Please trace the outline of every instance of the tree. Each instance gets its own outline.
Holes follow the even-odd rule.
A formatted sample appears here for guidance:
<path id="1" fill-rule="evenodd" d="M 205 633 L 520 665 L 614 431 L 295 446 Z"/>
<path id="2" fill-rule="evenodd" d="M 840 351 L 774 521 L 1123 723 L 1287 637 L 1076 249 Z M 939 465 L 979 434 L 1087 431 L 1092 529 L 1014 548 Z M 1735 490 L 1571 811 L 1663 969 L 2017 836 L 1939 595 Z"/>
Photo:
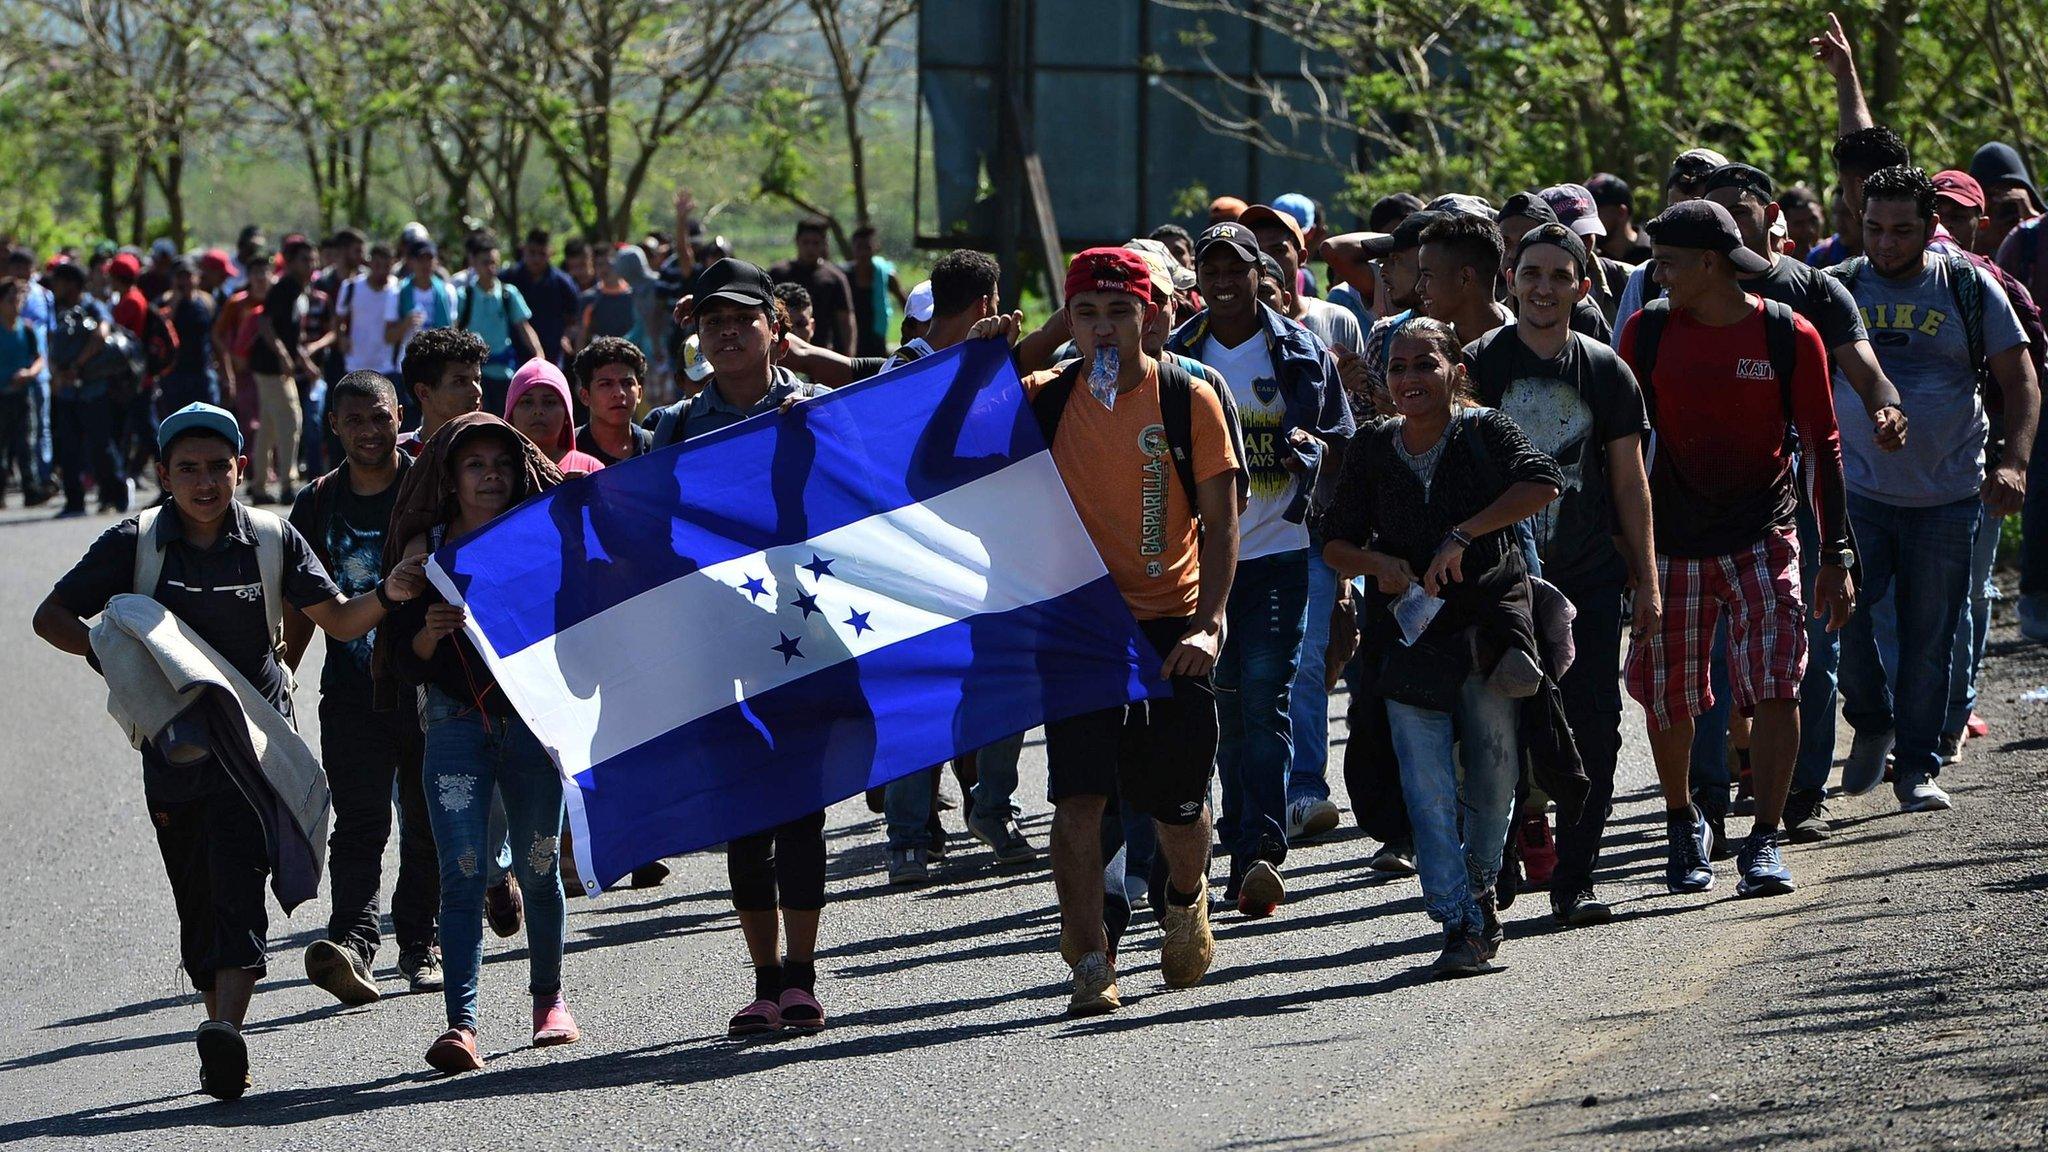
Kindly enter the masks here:
<path id="1" fill-rule="evenodd" d="M 831 77 L 839 97 L 842 120 L 849 152 L 856 221 L 863 227 L 872 225 L 862 117 L 865 99 L 875 78 L 874 68 L 893 44 L 892 37 L 917 12 L 920 0 L 804 0 L 824 45 L 831 68 Z M 851 254 L 842 236 L 842 249 Z"/>
<path id="2" fill-rule="evenodd" d="M 489 0 L 424 0 L 436 39 L 449 47 L 443 58 L 465 81 L 517 110 L 552 163 L 570 214 L 588 239 L 619 239 L 631 229 L 633 207 L 662 145 L 689 126 L 722 90 L 729 68 L 782 12 L 787 0 L 539 0 L 518 4 Z M 510 26 L 529 37 L 533 52 L 557 67 L 550 83 L 540 84 L 523 68 L 508 74 L 490 67 L 492 42 Z"/>

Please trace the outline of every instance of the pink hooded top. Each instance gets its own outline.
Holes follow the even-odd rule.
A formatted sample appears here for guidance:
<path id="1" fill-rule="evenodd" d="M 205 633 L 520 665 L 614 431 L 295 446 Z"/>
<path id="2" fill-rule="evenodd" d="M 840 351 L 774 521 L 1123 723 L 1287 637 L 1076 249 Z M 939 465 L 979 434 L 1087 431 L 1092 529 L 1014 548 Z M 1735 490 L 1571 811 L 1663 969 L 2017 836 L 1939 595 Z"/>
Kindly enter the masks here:
<path id="1" fill-rule="evenodd" d="M 565 415 L 557 443 L 552 445 L 538 445 L 545 455 L 553 459 L 565 476 L 592 473 L 602 469 L 605 465 L 597 459 L 576 449 L 574 445 L 574 406 L 565 376 L 557 366 L 544 359 L 537 358 L 528 361 L 517 370 L 509 383 L 504 418 L 509 423 L 514 423 L 513 414 L 519 399 L 527 392 L 537 387 L 549 387 L 561 397 Z"/>

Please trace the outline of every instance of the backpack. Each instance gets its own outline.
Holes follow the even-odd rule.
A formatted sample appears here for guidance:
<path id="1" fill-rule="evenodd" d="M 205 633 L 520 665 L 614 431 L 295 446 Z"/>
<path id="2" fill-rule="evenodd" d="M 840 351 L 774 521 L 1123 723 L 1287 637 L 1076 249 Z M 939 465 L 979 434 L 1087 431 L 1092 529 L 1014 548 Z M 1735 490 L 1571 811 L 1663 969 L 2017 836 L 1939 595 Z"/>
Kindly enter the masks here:
<path id="1" fill-rule="evenodd" d="M 1162 422 L 1169 451 L 1193 517 L 1199 520 L 1198 486 L 1194 470 L 1192 438 L 1192 378 L 1180 365 L 1167 358 L 1160 358 L 1158 377 Z M 1029 402 L 1048 450 L 1053 444 L 1066 407 L 1077 383 L 1081 365 L 1078 361 L 1041 389 Z"/>
<path id="2" fill-rule="evenodd" d="M 1797 364 L 1797 341 L 1796 312 L 1778 300 L 1763 299 L 1767 354 L 1777 378 L 1788 436 L 1793 434 L 1794 421 L 1791 386 Z M 1645 303 L 1637 314 L 1634 345 L 1636 374 L 1652 418 L 1656 410 L 1653 377 L 1660 342 L 1671 315 L 1669 299 L 1660 298 Z"/>
<path id="3" fill-rule="evenodd" d="M 256 541 L 261 589 L 270 636 L 288 685 L 292 684 L 290 669 L 284 662 L 282 577 L 284 558 L 285 520 L 260 508 L 246 508 Z M 161 505 L 143 510 L 138 517 L 136 553 L 132 588 L 136 593 L 153 598 L 162 573 L 165 551 L 156 541 L 155 529 L 160 515 L 176 513 Z"/>
<path id="4" fill-rule="evenodd" d="M 143 379 L 152 379 L 170 370 L 175 365 L 181 341 L 167 311 L 161 307 L 153 304 L 146 309 L 141 341 L 144 360 Z"/>
<path id="5" fill-rule="evenodd" d="M 1976 375 L 1980 392 L 1990 394 L 1993 385 L 1985 354 L 1983 285 L 1978 276 L 1976 266 L 1966 257 L 1951 252 L 1937 253 L 1929 252 L 1929 256 L 1937 256 L 1946 263 L 1951 297 L 1964 321 L 1967 355 Z M 1834 276 L 1853 294 L 1857 280 L 1869 264 L 1867 257 L 1856 255 L 1828 269 L 1827 274 Z"/>
<path id="6" fill-rule="evenodd" d="M 500 281 L 498 298 L 507 320 L 508 345 L 504 353 L 493 351 L 489 362 L 499 362 L 513 367 L 522 362 L 521 353 L 528 351 L 521 347 L 520 329 L 511 322 L 509 304 L 505 303 L 505 293 L 517 290 L 513 286 Z M 454 327 L 461 330 L 469 331 L 473 304 L 477 291 L 473 281 L 459 292 L 458 309 Z M 530 359 L 541 358 L 537 348 L 524 358 Z"/>

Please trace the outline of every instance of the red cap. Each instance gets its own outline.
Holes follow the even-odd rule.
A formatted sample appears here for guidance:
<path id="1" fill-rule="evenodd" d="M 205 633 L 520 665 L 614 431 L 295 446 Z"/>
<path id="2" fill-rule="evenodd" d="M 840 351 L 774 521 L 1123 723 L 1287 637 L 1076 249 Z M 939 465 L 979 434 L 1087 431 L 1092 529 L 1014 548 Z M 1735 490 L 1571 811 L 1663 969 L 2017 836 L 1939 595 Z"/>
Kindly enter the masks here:
<path id="1" fill-rule="evenodd" d="M 107 272 L 110 277 L 133 282 L 140 274 L 140 263 L 136 257 L 127 253 L 119 253 L 107 264 Z"/>
<path id="2" fill-rule="evenodd" d="M 240 273 L 231 256 L 225 250 L 218 248 L 211 248 L 202 253 L 198 261 L 201 266 L 210 269 L 224 276 L 231 277 Z"/>
<path id="3" fill-rule="evenodd" d="M 1932 183 L 1939 197 L 1983 212 L 1987 206 L 1987 199 L 1979 182 L 1968 173 L 1958 170 L 1945 170 L 1932 177 Z"/>
<path id="4" fill-rule="evenodd" d="M 1149 306 L 1152 302 L 1150 269 L 1137 252 L 1121 247 L 1099 247 L 1083 251 L 1072 259 L 1066 278 L 1064 292 L 1068 300 L 1084 292 L 1106 291 L 1130 293 Z"/>

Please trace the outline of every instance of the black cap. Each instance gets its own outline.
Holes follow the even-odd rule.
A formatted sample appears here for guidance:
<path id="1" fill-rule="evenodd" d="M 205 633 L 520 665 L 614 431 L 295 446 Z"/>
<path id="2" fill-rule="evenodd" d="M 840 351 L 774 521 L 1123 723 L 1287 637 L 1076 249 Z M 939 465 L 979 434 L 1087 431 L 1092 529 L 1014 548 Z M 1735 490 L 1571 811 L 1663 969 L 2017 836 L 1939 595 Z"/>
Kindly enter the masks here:
<path id="1" fill-rule="evenodd" d="M 1593 197 L 1596 206 L 1632 205 L 1632 190 L 1628 182 L 1616 175 L 1602 172 L 1596 174 L 1587 180 L 1585 185 Z"/>
<path id="2" fill-rule="evenodd" d="M 1520 192 L 1508 198 L 1499 211 L 1497 219 L 1504 220 L 1510 217 L 1522 217 L 1532 220 L 1535 224 L 1562 223 L 1554 210 L 1537 192 Z"/>
<path id="3" fill-rule="evenodd" d="M 1447 214 L 1424 209 L 1412 212 L 1401 220 L 1392 233 L 1370 235 L 1363 245 L 1366 252 L 1374 256 L 1384 256 L 1392 253 L 1420 248 L 1422 232 L 1433 224 L 1445 218 Z"/>
<path id="4" fill-rule="evenodd" d="M 1268 253 L 1261 252 L 1257 261 L 1261 275 L 1269 277 L 1285 287 L 1284 271 L 1277 260 Z"/>
<path id="5" fill-rule="evenodd" d="M 1227 245 L 1241 258 L 1248 263 L 1257 264 L 1261 253 L 1256 237 L 1249 227 L 1235 221 L 1225 221 L 1212 225 L 1202 232 L 1195 245 L 1195 256 L 1198 262 L 1216 245 Z"/>
<path id="6" fill-rule="evenodd" d="M 766 309 L 773 308 L 773 282 L 766 272 L 755 264 L 726 257 L 710 265 L 699 274 L 695 283 L 696 306 L 701 309 L 710 299 L 719 298 Z"/>
<path id="7" fill-rule="evenodd" d="M 1574 258 L 1583 277 L 1586 273 L 1591 259 L 1584 243 L 1572 229 L 1558 222 L 1548 222 L 1537 225 L 1527 232 L 1516 245 L 1513 264 L 1518 265 L 1522 254 L 1535 245 L 1547 244 L 1558 247 Z"/>
<path id="8" fill-rule="evenodd" d="M 1769 271 L 1771 266 L 1763 257 L 1745 247 L 1736 224 L 1724 206 L 1707 200 L 1690 200 L 1673 205 L 1644 225 L 1654 245 L 1715 251 L 1725 256 L 1738 271 L 1748 275 L 1760 275 Z"/>
<path id="9" fill-rule="evenodd" d="M 1775 196 L 1775 186 L 1771 177 L 1760 169 L 1750 165 L 1737 162 L 1732 162 L 1713 169 L 1707 176 L 1703 192 L 1709 192 L 1723 188 L 1733 188 L 1755 196 L 1764 203 L 1774 202 Z"/>
<path id="10" fill-rule="evenodd" d="M 169 268 L 173 273 L 188 274 L 196 274 L 198 270 L 197 262 L 191 257 L 186 255 L 180 255 L 170 261 Z"/>

